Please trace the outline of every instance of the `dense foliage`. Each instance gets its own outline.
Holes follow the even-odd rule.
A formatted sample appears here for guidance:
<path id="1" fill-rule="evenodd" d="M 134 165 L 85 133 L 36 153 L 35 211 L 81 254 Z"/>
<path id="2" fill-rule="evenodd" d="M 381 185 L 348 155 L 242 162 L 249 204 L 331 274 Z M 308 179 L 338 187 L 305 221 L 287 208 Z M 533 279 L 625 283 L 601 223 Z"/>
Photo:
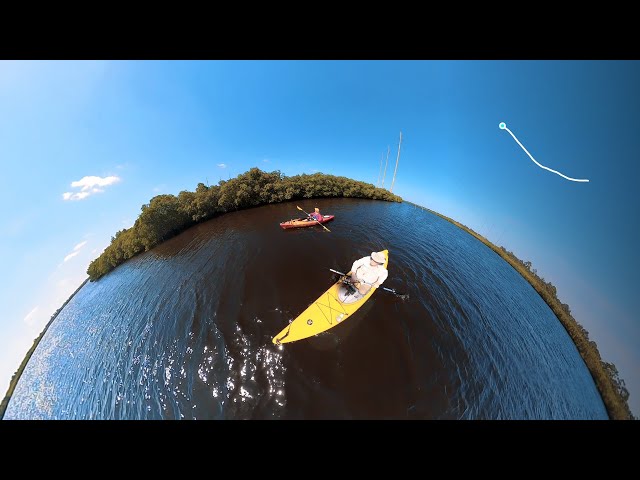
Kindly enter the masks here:
<path id="1" fill-rule="evenodd" d="M 210 186 L 199 183 L 195 191 L 183 191 L 177 196 L 167 194 L 155 196 L 149 203 L 142 206 L 142 212 L 131 228 L 118 231 L 112 239 L 110 244 L 99 257 L 90 263 L 87 272 L 92 281 L 101 277 L 128 259 L 155 246 L 195 224 L 225 213 L 270 203 L 275 203 L 292 200 L 322 197 L 355 197 L 389 201 L 402 202 L 401 198 L 384 189 L 360 181 L 319 173 L 286 177 L 277 170 L 269 173 L 254 168 L 228 181 L 220 181 L 218 185 Z"/>

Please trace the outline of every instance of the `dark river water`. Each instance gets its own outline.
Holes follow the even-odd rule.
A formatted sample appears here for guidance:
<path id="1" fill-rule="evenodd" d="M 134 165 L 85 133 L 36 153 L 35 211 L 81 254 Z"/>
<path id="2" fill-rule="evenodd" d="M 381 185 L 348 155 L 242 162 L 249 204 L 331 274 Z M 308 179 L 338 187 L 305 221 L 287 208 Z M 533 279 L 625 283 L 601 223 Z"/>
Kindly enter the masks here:
<path id="1" fill-rule="evenodd" d="M 228 214 L 196 226 L 147 253 L 128 261 L 100 280 L 86 284 L 58 315 L 25 369 L 5 414 L 7 419 L 607 419 L 606 411 L 590 374 L 565 330 L 533 288 L 499 256 L 468 234 L 435 215 L 410 205 L 357 199 L 319 199 L 265 206 Z M 351 318 L 320 336 L 280 346 L 273 345 L 271 339 L 336 280 L 329 268 L 347 272 L 354 260 L 384 248 L 389 250 L 389 276 L 384 285 L 410 295 L 407 301 L 380 290 Z M 278 223 L 297 216 L 296 204 L 310 212 L 317 204 L 323 213 L 337 215 L 325 231 L 320 227 L 283 231 Z"/>

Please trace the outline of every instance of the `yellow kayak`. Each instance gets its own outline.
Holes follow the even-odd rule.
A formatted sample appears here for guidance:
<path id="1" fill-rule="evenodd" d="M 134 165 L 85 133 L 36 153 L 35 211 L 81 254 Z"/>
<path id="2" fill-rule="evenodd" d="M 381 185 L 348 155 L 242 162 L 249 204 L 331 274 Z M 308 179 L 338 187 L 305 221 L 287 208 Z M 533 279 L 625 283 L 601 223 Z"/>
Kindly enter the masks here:
<path id="1" fill-rule="evenodd" d="M 339 281 L 334 284 L 276 336 L 272 339 L 274 344 L 287 343 L 311 337 L 327 330 L 346 320 L 366 302 L 377 289 L 373 287 L 363 296 L 350 294 L 343 284 Z M 388 250 L 384 250 L 385 259 L 384 268 L 388 266 Z"/>

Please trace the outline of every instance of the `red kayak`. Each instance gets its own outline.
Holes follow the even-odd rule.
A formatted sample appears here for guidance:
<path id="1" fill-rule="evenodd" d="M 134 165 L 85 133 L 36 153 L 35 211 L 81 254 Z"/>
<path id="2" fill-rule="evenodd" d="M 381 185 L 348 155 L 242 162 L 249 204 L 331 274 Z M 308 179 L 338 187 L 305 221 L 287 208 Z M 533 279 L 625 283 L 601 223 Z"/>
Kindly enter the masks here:
<path id="1" fill-rule="evenodd" d="M 284 229 L 297 228 L 314 226 L 320 223 L 324 224 L 334 219 L 334 215 L 323 215 L 323 220 L 321 221 L 316 220 L 300 219 L 294 219 L 284 222 L 280 223 L 280 226 Z"/>

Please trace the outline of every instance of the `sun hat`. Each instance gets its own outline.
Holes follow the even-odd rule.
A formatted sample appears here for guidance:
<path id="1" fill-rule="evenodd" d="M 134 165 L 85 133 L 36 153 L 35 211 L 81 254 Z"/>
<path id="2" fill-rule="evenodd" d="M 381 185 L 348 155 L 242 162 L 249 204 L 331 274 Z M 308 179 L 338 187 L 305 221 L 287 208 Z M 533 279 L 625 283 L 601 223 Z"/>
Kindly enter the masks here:
<path id="1" fill-rule="evenodd" d="M 385 257 L 383 253 L 381 252 L 372 252 L 370 257 L 376 262 L 380 264 L 384 264 L 385 260 Z"/>

